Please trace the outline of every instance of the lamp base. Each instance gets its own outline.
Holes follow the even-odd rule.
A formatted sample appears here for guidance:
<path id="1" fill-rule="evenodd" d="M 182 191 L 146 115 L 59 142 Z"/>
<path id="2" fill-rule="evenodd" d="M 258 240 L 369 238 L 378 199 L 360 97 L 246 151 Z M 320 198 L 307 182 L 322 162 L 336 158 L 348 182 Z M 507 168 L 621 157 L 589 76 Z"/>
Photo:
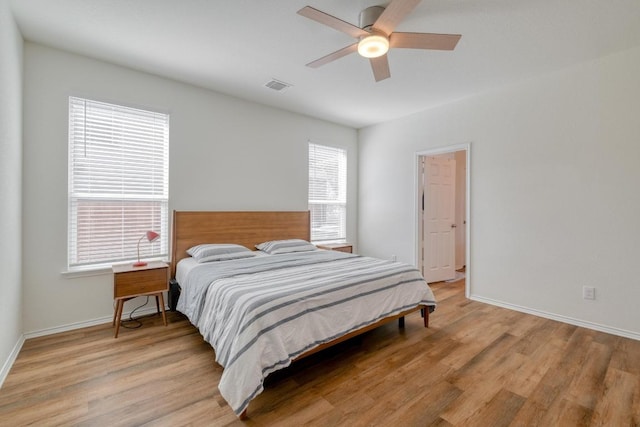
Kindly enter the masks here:
<path id="1" fill-rule="evenodd" d="M 133 266 L 136 267 L 142 267 L 147 265 L 147 262 L 141 261 L 140 261 L 133 263 Z"/>

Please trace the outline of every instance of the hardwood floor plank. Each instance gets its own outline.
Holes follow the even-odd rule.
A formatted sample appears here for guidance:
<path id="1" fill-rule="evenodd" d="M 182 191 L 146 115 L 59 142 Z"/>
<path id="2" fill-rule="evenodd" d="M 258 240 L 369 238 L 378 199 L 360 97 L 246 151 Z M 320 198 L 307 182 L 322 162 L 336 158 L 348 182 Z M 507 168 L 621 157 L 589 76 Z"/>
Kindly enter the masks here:
<path id="1" fill-rule="evenodd" d="M 510 425 L 512 420 L 526 400 L 522 397 L 503 389 L 501 389 L 488 403 L 466 419 L 462 421 L 459 425 L 484 427 L 489 425 L 493 427 L 505 427 Z"/>
<path id="2" fill-rule="evenodd" d="M 249 406 L 247 421 L 239 421 L 216 389 L 223 369 L 215 363 L 215 352 L 180 313 L 168 313 L 168 326 L 164 327 L 160 316 L 143 318 L 141 329 L 121 329 L 117 341 L 109 324 L 27 340 L 0 390 L 0 425 L 87 426 L 168 426 L 270 426 L 275 425 L 348 426 L 543 426 L 640 426 L 640 342 L 466 300 L 463 282 L 436 284 L 432 286 L 439 303 L 426 330 L 418 313 L 407 316 L 404 330 L 394 322 L 298 362 L 266 379 L 265 390 Z"/>
<path id="3" fill-rule="evenodd" d="M 559 344 L 557 340 L 553 339 L 541 345 L 531 354 L 527 356 L 521 355 L 525 360 L 517 369 L 515 375 L 511 376 L 504 385 L 504 388 L 514 393 L 527 398 L 531 395 L 551 367 L 556 365 L 563 356 L 564 350 L 564 346 Z"/>
<path id="4" fill-rule="evenodd" d="M 626 338 L 617 337 L 618 341 L 615 348 L 616 350 L 612 355 L 611 366 L 616 369 L 636 375 L 640 375 L 640 341 L 636 341 Z"/>
<path id="5" fill-rule="evenodd" d="M 610 368 L 604 380 L 602 393 L 598 397 L 592 422 L 593 426 L 605 426 L 609 425 L 620 426 L 636 426 L 640 425 L 640 419 L 638 415 L 640 388 L 640 379 L 635 375 L 614 368 Z"/>
<path id="6" fill-rule="evenodd" d="M 518 343 L 513 350 L 525 355 L 529 355 L 536 351 L 539 347 L 548 341 L 550 336 L 552 336 L 560 325 L 560 322 L 550 320 L 541 318 L 535 318 L 531 319 L 526 319 L 526 321 L 520 321 L 519 323 L 526 327 L 524 333 Z"/>
<path id="7" fill-rule="evenodd" d="M 567 344 L 562 353 L 562 357 L 558 359 L 556 364 L 549 367 L 546 373 L 528 400 L 538 402 L 542 408 L 548 408 L 560 396 L 565 392 L 573 380 L 577 373 L 579 373 L 586 361 L 587 355 L 587 351 L 592 341 L 593 332 L 585 329 L 579 328 L 575 332 Z"/>
<path id="8" fill-rule="evenodd" d="M 541 425 L 565 425 L 586 426 L 591 425 L 592 410 L 581 406 L 570 401 L 563 397 L 560 398 L 556 399 L 544 413 L 538 415 L 542 423 Z"/>
<path id="9" fill-rule="evenodd" d="M 445 420 L 441 418 L 438 418 L 436 421 L 430 424 L 426 424 L 430 427 L 451 427 L 452 425 Z"/>
<path id="10" fill-rule="evenodd" d="M 446 364 L 454 368 L 460 368 L 470 361 L 475 355 L 483 350 L 506 332 L 508 328 L 502 325 L 494 323 L 480 316 L 476 319 L 470 319 L 454 328 L 445 328 L 442 330 L 451 334 L 450 337 L 464 344 L 458 351 L 443 355 L 441 362 Z"/>
<path id="11" fill-rule="evenodd" d="M 363 393 L 353 393 L 348 395 L 344 395 L 338 399 L 335 393 L 326 395 L 325 397 L 333 406 L 340 415 L 340 418 L 338 419 L 336 424 L 331 423 L 332 420 L 317 419 L 318 423 L 322 425 L 340 425 L 358 420 L 358 424 L 366 418 L 366 414 L 377 404 L 376 400 Z"/>
<path id="12" fill-rule="evenodd" d="M 485 381 L 489 374 L 494 377 L 496 376 L 504 381 L 520 368 L 524 362 L 524 357 L 516 353 L 510 353 L 509 351 L 517 341 L 517 338 L 507 334 L 503 334 L 489 345 L 479 352 L 463 366 L 456 370 L 447 380 L 453 384 L 464 390 L 474 387 L 478 382 Z M 504 374 L 499 374 L 498 370 L 504 371 Z"/>
<path id="13" fill-rule="evenodd" d="M 594 409 L 597 398 L 601 395 L 610 361 L 613 349 L 597 342 L 592 342 L 588 348 L 585 362 L 581 370 L 577 374 L 567 390 L 568 398 L 575 403 L 590 409 Z"/>
<path id="14" fill-rule="evenodd" d="M 440 414 L 440 417 L 453 425 L 466 425 L 463 423 L 477 413 L 493 399 L 501 389 L 501 385 L 494 381 L 482 381 L 475 386 L 465 391 Z"/>
<path id="15" fill-rule="evenodd" d="M 245 424 L 239 420 L 233 413 L 226 408 L 221 411 L 219 406 L 215 407 L 208 401 L 201 400 L 175 410 L 144 424 L 147 427 L 184 426 L 189 425 L 197 426 L 232 425 L 243 426 Z"/>
<path id="16" fill-rule="evenodd" d="M 446 382 L 441 381 L 431 386 L 427 387 L 423 393 L 416 394 L 402 405 L 392 412 L 389 416 L 385 418 L 385 424 L 393 426 L 421 426 L 434 424 L 441 421 L 440 413 L 459 397 L 463 393 L 460 389 Z M 375 419 L 371 423 L 359 425 L 370 425 L 375 424 Z"/>

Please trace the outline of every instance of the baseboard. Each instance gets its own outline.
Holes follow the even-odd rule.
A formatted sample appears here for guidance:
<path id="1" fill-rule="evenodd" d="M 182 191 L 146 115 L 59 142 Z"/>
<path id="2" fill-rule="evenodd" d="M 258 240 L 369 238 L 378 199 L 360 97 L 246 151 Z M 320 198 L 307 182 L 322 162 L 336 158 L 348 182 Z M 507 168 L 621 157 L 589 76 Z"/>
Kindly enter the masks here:
<path id="1" fill-rule="evenodd" d="M 25 341 L 25 337 L 23 333 L 19 338 L 17 342 L 9 356 L 2 367 L 2 370 L 0 370 L 0 388 L 1 388 L 20 351 Z"/>
<path id="2" fill-rule="evenodd" d="M 73 323 L 45 329 L 24 333 L 24 338 L 27 339 L 50 335 L 82 328 L 100 325 L 107 323 L 112 323 L 113 319 L 112 315 L 107 316 L 85 321 Z M 146 308 L 135 311 L 135 317 L 156 313 L 156 306 Z M 121 319 L 127 319 L 131 312 L 124 312 Z M 168 307 L 164 309 L 168 312 Z"/>
<path id="3" fill-rule="evenodd" d="M 517 305 L 487 298 L 471 295 L 469 299 L 476 301 L 533 315 L 569 324 L 615 335 L 640 341 L 640 333 L 603 325 L 556 314 Z"/>

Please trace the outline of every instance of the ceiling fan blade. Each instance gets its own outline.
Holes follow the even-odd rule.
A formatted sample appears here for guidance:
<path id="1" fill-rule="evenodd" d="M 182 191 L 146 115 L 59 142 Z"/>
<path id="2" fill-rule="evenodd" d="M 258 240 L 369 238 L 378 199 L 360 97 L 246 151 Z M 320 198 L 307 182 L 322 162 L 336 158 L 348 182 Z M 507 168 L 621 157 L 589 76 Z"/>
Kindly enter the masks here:
<path id="1" fill-rule="evenodd" d="M 390 71 L 389 67 L 388 58 L 386 54 L 379 57 L 370 59 L 370 62 L 376 82 L 383 80 L 390 77 Z"/>
<path id="2" fill-rule="evenodd" d="M 392 0 L 392 1 L 373 25 L 373 29 L 384 32 L 386 35 L 390 35 L 398 24 L 403 20 L 406 15 L 410 13 L 421 0 Z"/>
<path id="3" fill-rule="evenodd" d="M 340 19 L 309 6 L 307 6 L 296 12 L 300 15 L 303 16 L 347 34 L 355 38 L 359 38 L 370 34 L 368 32 L 358 27 Z"/>
<path id="4" fill-rule="evenodd" d="M 353 44 L 348 46 L 307 64 L 306 65 L 313 68 L 317 68 L 328 63 L 343 57 L 349 54 L 357 51 L 358 43 Z"/>
<path id="5" fill-rule="evenodd" d="M 431 49 L 432 50 L 453 50 L 462 36 L 458 34 L 446 34 L 424 33 L 411 33 L 395 32 L 391 34 L 389 41 L 390 47 L 395 48 Z"/>

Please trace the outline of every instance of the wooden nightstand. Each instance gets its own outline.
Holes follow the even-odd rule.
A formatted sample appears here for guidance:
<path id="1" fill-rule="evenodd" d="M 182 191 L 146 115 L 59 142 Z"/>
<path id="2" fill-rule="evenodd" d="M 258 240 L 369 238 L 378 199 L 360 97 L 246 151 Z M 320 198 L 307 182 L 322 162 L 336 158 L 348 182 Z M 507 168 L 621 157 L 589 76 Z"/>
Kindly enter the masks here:
<path id="1" fill-rule="evenodd" d="M 352 244 L 346 243 L 331 243 L 327 244 L 322 244 L 316 245 L 318 248 L 323 249 L 343 252 L 350 253 L 352 253 Z"/>
<path id="2" fill-rule="evenodd" d="M 116 305 L 113 321 L 115 328 L 115 338 L 117 338 L 121 321 L 124 302 L 135 297 L 142 296 L 155 296 L 158 313 L 162 310 L 163 321 L 165 326 L 167 325 L 163 293 L 164 291 L 168 291 L 169 265 L 163 262 L 150 262 L 145 266 L 139 267 L 135 267 L 131 264 L 125 264 L 115 265 L 112 267 L 114 279 L 114 298 Z"/>

